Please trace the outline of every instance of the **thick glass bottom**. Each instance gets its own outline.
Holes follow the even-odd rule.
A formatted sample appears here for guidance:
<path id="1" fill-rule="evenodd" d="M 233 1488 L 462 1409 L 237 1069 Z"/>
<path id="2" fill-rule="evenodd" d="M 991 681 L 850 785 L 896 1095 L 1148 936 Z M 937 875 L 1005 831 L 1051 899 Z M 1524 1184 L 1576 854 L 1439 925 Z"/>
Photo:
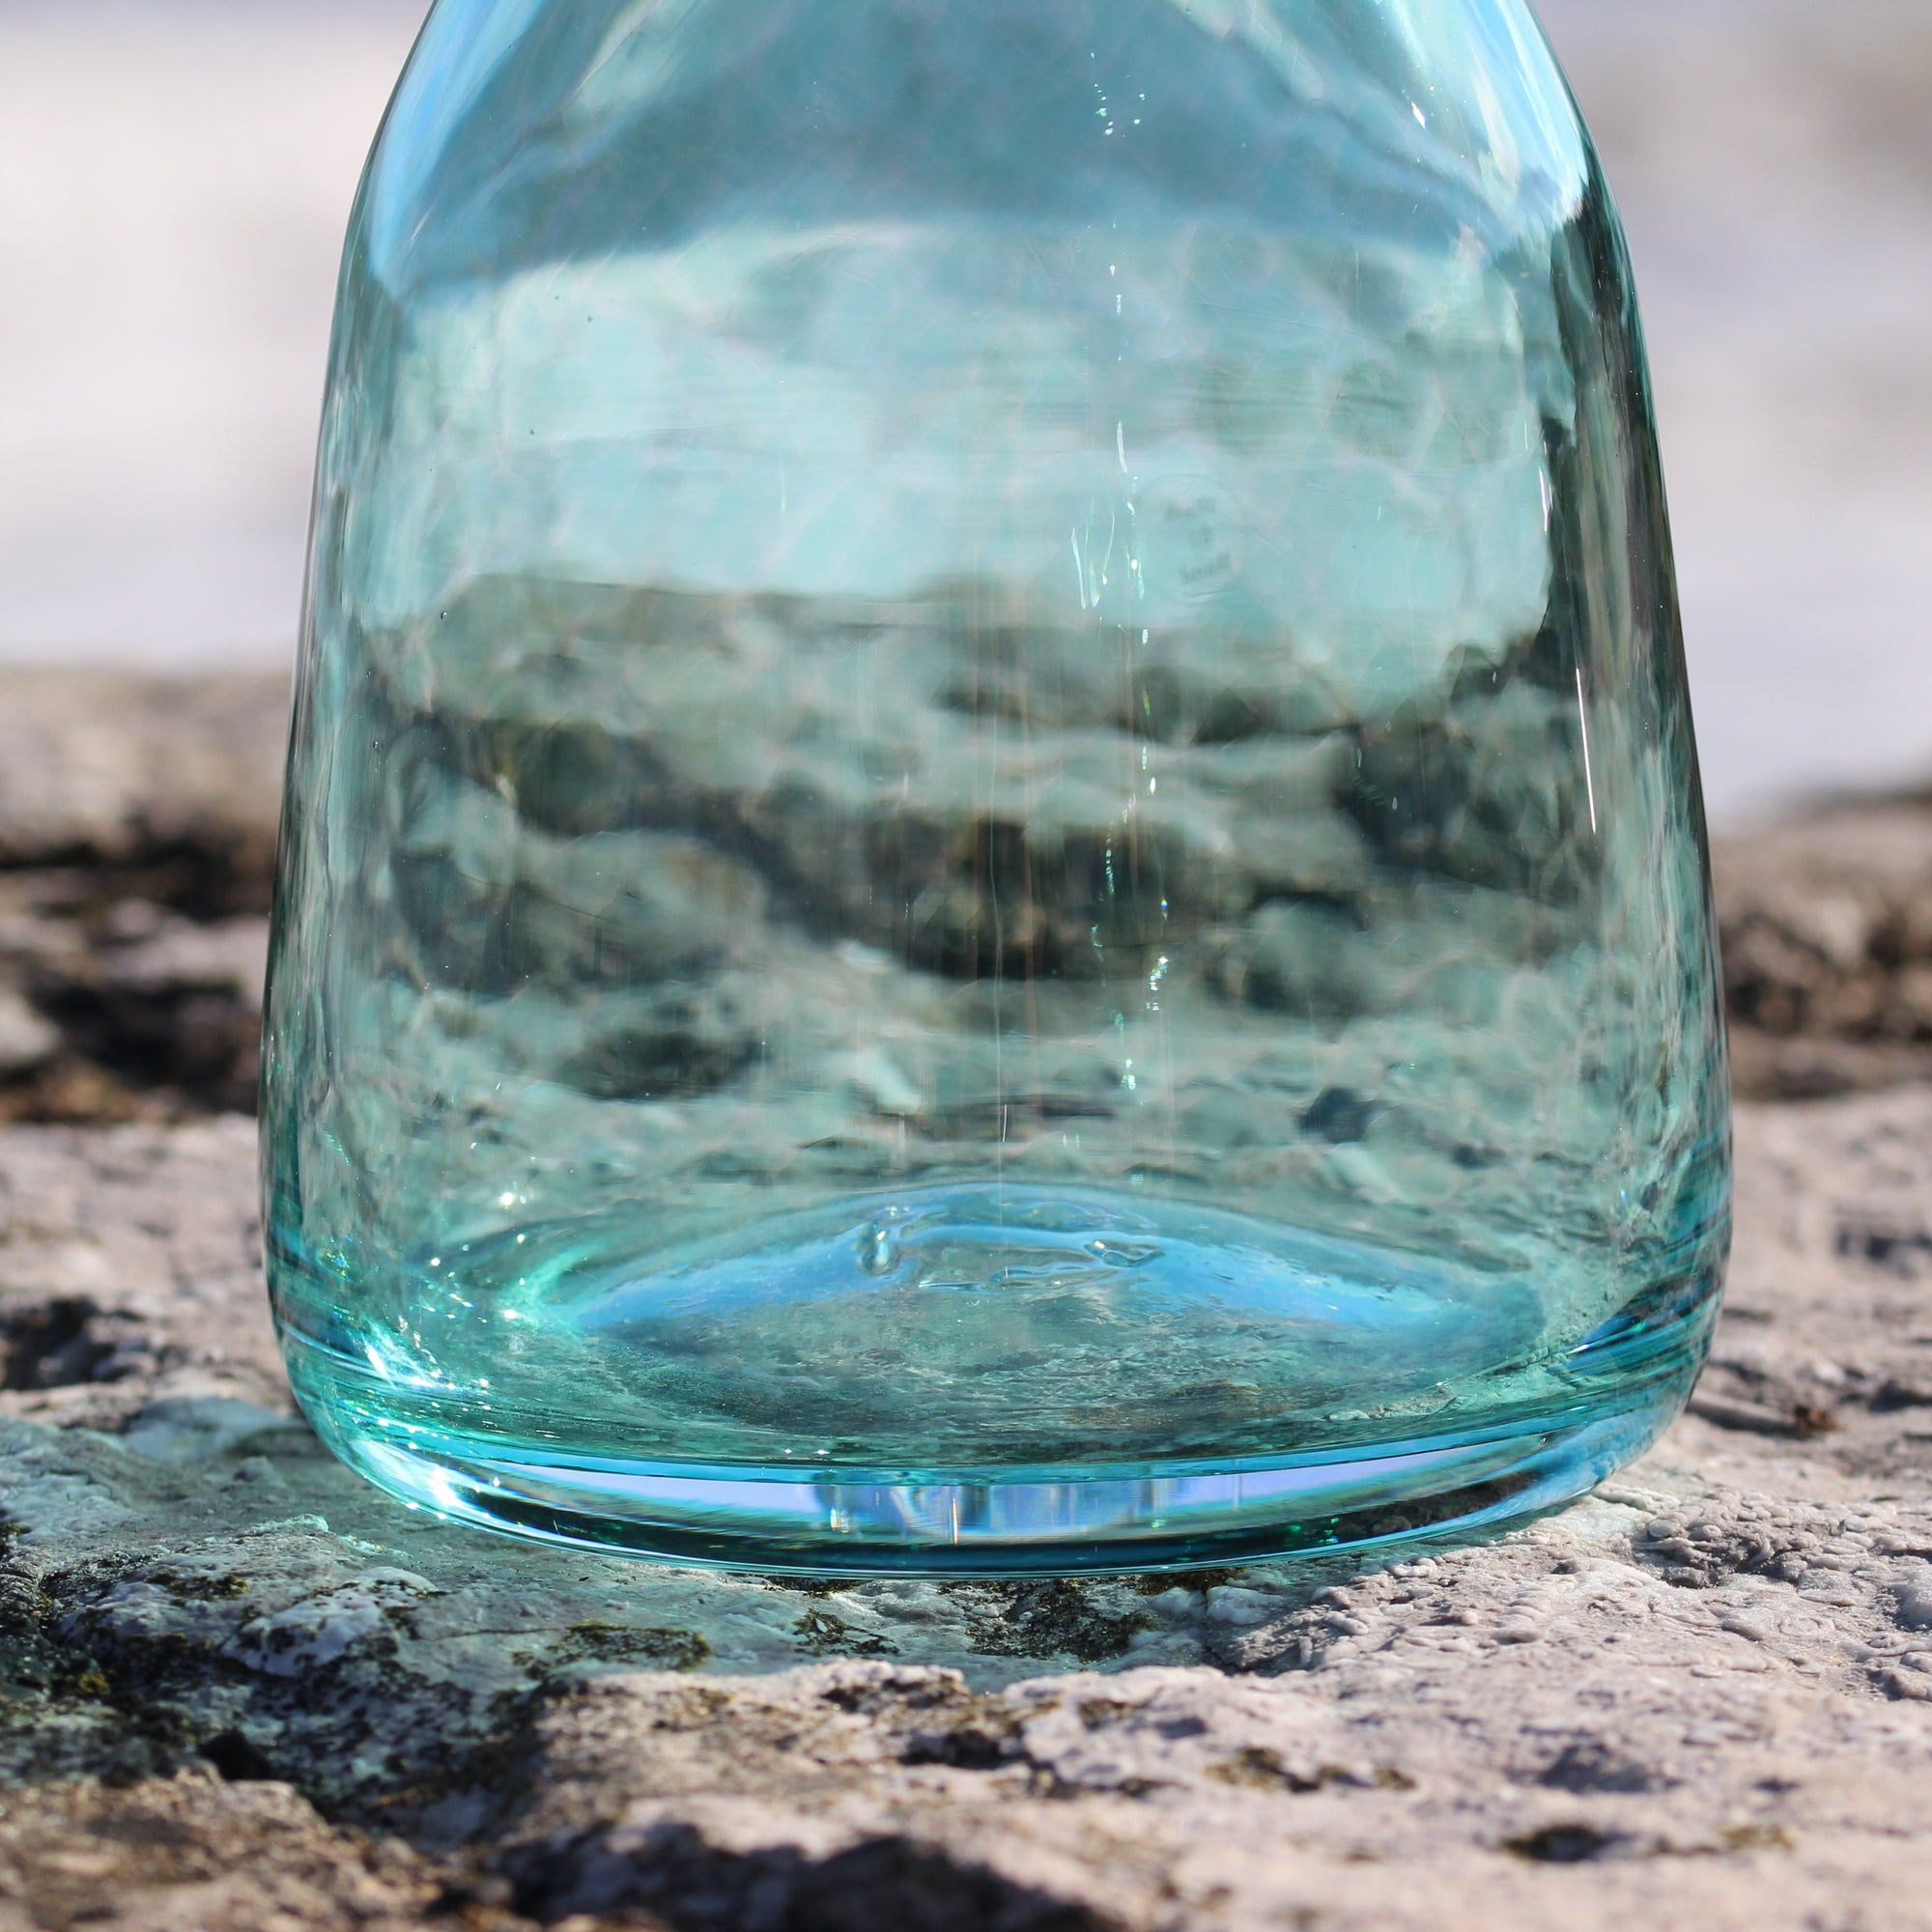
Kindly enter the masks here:
<path id="1" fill-rule="evenodd" d="M 1497 1522 L 1577 1495 L 1653 1441 L 1690 1393 L 1716 1306 L 1715 1268 L 1639 1286 L 1620 1314 L 1567 1345 L 1548 1339 L 1553 1290 L 1196 1207 L 1079 1190 L 968 1186 L 867 1197 L 775 1219 L 639 1263 L 645 1230 L 624 1215 L 536 1228 L 427 1256 L 404 1271 L 390 1322 L 331 1317 L 320 1276 L 284 1267 L 284 1338 L 295 1386 L 321 1434 L 344 1460 L 390 1492 L 448 1516 L 525 1536 L 690 1564 L 824 1574 L 918 1573 L 985 1576 L 1179 1568 L 1330 1549 Z"/>
<path id="2" fill-rule="evenodd" d="M 1583 1404 L 1570 1413 L 1466 1439 L 1419 1436 L 1370 1445 L 1346 1456 L 1295 1457 L 1236 1470 L 1187 1467 L 1046 1478 L 1022 1474 L 971 1482 L 868 1480 L 859 1475 L 807 1481 L 774 1472 L 726 1472 L 574 1460 L 538 1447 L 376 1428 L 310 1406 L 327 1441 L 349 1464 L 393 1495 L 464 1522 L 543 1541 L 688 1565 L 781 1574 L 1005 1577 L 1180 1570 L 1357 1548 L 1504 1523 L 1577 1497 L 1646 1448 L 1674 1417 L 1690 1385 L 1688 1376 L 1596 1411 Z"/>

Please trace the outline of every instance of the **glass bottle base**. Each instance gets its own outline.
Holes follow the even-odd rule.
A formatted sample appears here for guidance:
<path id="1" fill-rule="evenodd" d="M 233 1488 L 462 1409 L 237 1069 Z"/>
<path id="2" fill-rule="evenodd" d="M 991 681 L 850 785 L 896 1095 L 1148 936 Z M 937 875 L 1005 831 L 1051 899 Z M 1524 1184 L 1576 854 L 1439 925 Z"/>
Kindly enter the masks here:
<path id="1" fill-rule="evenodd" d="M 873 1479 L 847 1472 L 811 1481 L 784 1471 L 746 1471 L 559 1456 L 554 1449 L 366 1423 L 313 1403 L 305 1404 L 328 1446 L 355 1469 L 396 1497 L 459 1521 L 550 1543 L 684 1565 L 781 1574 L 987 1577 L 1179 1570 L 1345 1550 L 1499 1525 L 1576 1498 L 1647 1448 L 1678 1413 L 1695 1374 L 1689 1363 L 1676 1374 L 1551 1414 L 1459 1435 L 1420 1435 L 1222 1468 L 1184 1463 L 1067 1476 L 1022 1473 L 971 1481 Z"/>
<path id="2" fill-rule="evenodd" d="M 330 1314 L 370 1304 L 300 1264 L 298 1243 L 278 1240 L 283 1337 L 294 1385 L 320 1433 L 342 1459 L 388 1492 L 448 1517 L 529 1537 L 674 1562 L 774 1572 L 988 1576 L 1174 1569 L 1328 1550 L 1499 1522 L 1574 1497 L 1650 1444 L 1689 1395 L 1716 1313 L 1716 1267 L 1675 1268 L 1569 1348 L 1552 1342 L 1533 1285 L 1203 1208 L 1079 1189 L 970 1185 L 865 1197 L 764 1220 L 682 1250 L 650 1249 L 648 1220 L 627 1213 L 534 1226 L 482 1242 L 447 1244 L 406 1270 L 390 1325 Z"/>

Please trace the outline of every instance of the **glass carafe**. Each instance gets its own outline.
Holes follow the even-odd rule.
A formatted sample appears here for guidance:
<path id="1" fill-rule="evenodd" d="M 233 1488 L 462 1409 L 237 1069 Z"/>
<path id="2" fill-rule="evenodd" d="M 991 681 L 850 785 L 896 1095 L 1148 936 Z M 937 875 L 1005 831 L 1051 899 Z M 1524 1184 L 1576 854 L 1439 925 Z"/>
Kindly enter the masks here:
<path id="1" fill-rule="evenodd" d="M 1215 1563 L 1496 1520 L 1575 1494 L 1651 1441 L 1688 1395 L 1714 1318 L 1728 1231 L 1728 1102 L 1693 745 L 1644 360 L 1619 224 L 1569 93 L 1522 0 L 440 0 L 377 142 L 349 240 L 326 411 L 269 1019 L 265 1155 L 273 1296 L 298 1396 L 329 1444 L 380 1485 L 452 1516 L 559 1541 L 769 1570 L 1007 1573 Z"/>

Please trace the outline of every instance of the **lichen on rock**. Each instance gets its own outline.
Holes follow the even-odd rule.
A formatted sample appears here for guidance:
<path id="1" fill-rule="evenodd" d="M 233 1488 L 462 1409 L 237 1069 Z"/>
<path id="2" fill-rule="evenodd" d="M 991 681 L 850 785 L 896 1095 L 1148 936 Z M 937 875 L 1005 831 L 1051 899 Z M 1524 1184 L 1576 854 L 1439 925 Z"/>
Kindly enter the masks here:
<path id="1" fill-rule="evenodd" d="M 1908 1239 L 1931 1184 L 1932 1099 L 1915 1090 L 1824 1108 L 1747 1108 L 1741 1121 L 1742 1236 L 1732 1306 L 1700 1407 L 1652 1458 L 1587 1501 L 1503 1540 L 1180 1577 L 1025 1583 L 798 1583 L 662 1569 L 493 1540 L 391 1504 L 335 1465 L 286 1408 L 252 1264 L 253 1146 L 242 1124 L 0 1132 L 0 1319 L 16 1338 L 82 1295 L 97 1313 L 0 1394 L 0 1924 L 156 1926 L 736 1925 L 1162 1927 L 1584 1925 L 1813 1925 L 1854 1907 L 1875 1923 L 1918 1924 L 1928 1867 L 1916 1828 L 1932 1753 L 1932 1492 L 1918 1408 L 1919 1332 L 1932 1333 L 1932 1246 Z"/>

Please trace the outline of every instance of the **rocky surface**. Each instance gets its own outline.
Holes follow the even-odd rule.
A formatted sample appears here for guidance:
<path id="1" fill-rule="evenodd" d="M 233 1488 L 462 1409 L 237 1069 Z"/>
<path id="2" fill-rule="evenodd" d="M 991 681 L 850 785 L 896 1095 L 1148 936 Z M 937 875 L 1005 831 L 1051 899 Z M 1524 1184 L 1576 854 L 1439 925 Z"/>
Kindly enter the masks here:
<path id="1" fill-rule="evenodd" d="M 1766 1097 L 1819 1097 L 1932 1077 L 1932 798 L 1921 796 L 1873 802 L 1843 802 L 1719 842 L 1714 855 L 1740 1089 Z"/>
<path id="2" fill-rule="evenodd" d="M 286 704 L 285 679 L 236 675 L 178 678 L 10 670 L 0 682 L 0 1121 L 159 1119 L 252 1105 Z"/>
<path id="3" fill-rule="evenodd" d="M 1741 1065 L 1753 1092 L 1842 1096 L 1742 1110 L 1739 1255 L 1716 1360 L 1691 1412 L 1658 1452 L 1589 1500 L 1499 1541 L 1173 1578 L 803 1587 L 554 1554 L 454 1529 L 390 1504 L 332 1464 L 291 1412 L 258 1284 L 252 1124 L 232 1115 L 258 971 L 279 694 L 223 682 L 133 703 L 83 679 L 40 678 L 0 692 L 0 1928 L 519 1927 L 845 1928 L 1611 1926 L 1854 1928 L 1932 1924 L 1920 1821 L 1932 1765 L 1932 1106 L 1917 982 L 1932 956 L 1932 813 L 1912 803 L 1845 809 L 1719 849 Z M 230 1058 L 182 1059 L 198 1010 Z"/>
<path id="4" fill-rule="evenodd" d="M 1499 1542 L 1166 1579 L 798 1587 L 546 1552 L 451 1528 L 389 1503 L 333 1465 L 286 1408 L 254 1273 L 252 1138 L 245 1122 L 0 1132 L 0 1317 L 7 1339 L 0 1497 L 6 1513 L 0 1927 L 629 1924 L 708 1927 L 1606 1926 L 1636 1911 L 1658 1924 L 1833 1926 L 1927 1924 L 1932 1857 L 1917 1839 L 1932 1742 L 1932 1091 L 1742 1113 L 1741 1249 L 1718 1360 L 1692 1413 L 1655 1455 L 1589 1500 Z"/>

